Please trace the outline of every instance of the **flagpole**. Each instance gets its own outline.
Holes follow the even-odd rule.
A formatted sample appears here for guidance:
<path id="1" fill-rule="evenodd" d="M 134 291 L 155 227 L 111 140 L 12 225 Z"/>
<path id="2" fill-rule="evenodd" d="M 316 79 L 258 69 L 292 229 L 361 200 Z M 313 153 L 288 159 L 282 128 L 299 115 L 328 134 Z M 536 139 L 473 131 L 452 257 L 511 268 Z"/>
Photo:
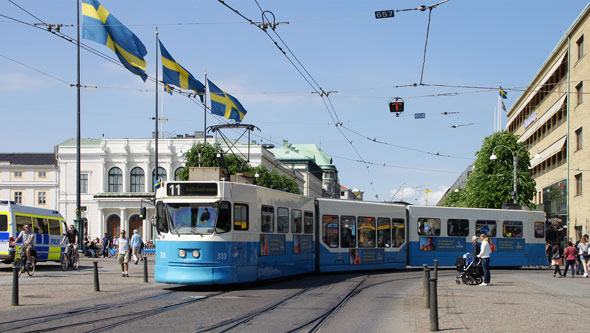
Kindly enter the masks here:
<path id="1" fill-rule="evenodd" d="M 156 64 L 155 95 L 155 153 L 155 168 L 154 177 L 153 181 L 157 181 L 159 179 L 158 160 L 158 139 L 159 135 L 158 130 L 158 82 L 159 78 L 158 74 L 159 70 L 158 68 L 159 64 L 159 60 L 158 33 L 159 35 L 157 25 L 155 30 L 156 50 Z M 153 185 L 154 189 L 154 201 L 155 199 L 155 194 L 156 190 L 155 183 L 151 185 Z"/>
<path id="2" fill-rule="evenodd" d="M 207 101 L 206 96 L 207 98 L 206 90 L 207 92 L 207 87 L 208 83 L 207 78 L 207 72 L 204 73 L 205 81 L 205 89 L 203 102 L 204 110 L 204 129 L 203 133 L 204 139 L 204 143 L 206 143 L 206 116 L 207 106 L 206 108 Z"/>
<path id="3" fill-rule="evenodd" d="M 81 162 L 81 78 L 80 39 L 80 1 L 76 0 L 77 6 L 77 86 L 77 134 L 76 157 L 76 215 L 75 223 L 80 233 L 80 237 L 84 237 L 84 230 L 81 218 L 81 184 L 80 180 Z M 82 242 L 79 242 L 79 250 L 82 250 Z"/>

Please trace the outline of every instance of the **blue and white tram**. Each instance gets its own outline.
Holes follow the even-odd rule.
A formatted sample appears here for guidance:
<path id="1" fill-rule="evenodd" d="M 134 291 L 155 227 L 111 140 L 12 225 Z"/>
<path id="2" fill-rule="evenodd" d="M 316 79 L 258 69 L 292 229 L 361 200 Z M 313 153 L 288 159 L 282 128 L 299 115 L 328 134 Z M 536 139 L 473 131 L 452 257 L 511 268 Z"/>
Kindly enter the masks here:
<path id="1" fill-rule="evenodd" d="M 156 243 L 155 281 L 160 282 L 186 284 L 220 284 L 248 282 L 315 271 L 314 238 L 314 199 L 307 197 L 247 184 L 214 181 L 210 182 L 190 182 L 168 182 L 156 192 L 157 228 L 161 238 Z"/>
<path id="2" fill-rule="evenodd" d="M 317 213 L 320 225 L 318 253 L 319 259 L 319 272 L 396 268 L 406 268 L 406 209 L 404 205 L 371 202 L 330 199 L 317 199 Z"/>
<path id="3" fill-rule="evenodd" d="M 533 266 L 546 265 L 545 252 L 545 212 L 518 210 L 461 208 L 414 206 L 408 206 L 409 246 L 409 266 L 420 266 L 424 264 L 432 265 L 434 259 L 438 259 L 441 266 L 455 266 L 457 256 L 471 250 L 471 236 L 484 233 L 488 236 L 493 253 L 490 263 L 493 266 Z"/>

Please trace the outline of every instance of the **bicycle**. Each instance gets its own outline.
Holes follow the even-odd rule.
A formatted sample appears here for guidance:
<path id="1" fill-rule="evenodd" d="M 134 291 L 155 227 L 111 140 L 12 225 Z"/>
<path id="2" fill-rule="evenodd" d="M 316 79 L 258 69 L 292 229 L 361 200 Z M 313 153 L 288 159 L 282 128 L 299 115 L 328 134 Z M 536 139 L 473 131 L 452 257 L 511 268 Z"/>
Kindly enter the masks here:
<path id="1" fill-rule="evenodd" d="M 19 278 L 25 270 L 29 276 L 33 276 L 36 266 L 36 251 L 33 249 L 31 249 L 30 254 L 30 262 L 27 261 L 26 251 L 24 246 L 21 246 L 18 257 L 15 261 L 17 267 L 18 273 Z"/>
<path id="2" fill-rule="evenodd" d="M 76 249 L 74 247 L 73 249 L 73 244 L 68 244 L 65 251 L 62 254 L 60 260 L 60 266 L 63 271 L 66 271 L 69 265 L 71 265 L 73 269 L 73 270 L 77 270 L 79 266 L 79 259 L 77 255 L 75 253 Z M 70 254 L 69 256 L 67 255 L 68 249 L 69 248 L 71 248 Z"/>

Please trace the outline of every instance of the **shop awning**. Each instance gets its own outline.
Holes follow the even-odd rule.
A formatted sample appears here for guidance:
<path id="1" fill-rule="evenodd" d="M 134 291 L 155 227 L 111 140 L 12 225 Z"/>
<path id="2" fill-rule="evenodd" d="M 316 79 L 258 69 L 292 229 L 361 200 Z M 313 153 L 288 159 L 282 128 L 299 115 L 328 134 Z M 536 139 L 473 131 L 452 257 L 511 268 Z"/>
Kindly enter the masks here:
<path id="1" fill-rule="evenodd" d="M 540 157 L 541 158 L 532 159 L 531 162 L 531 169 L 538 165 L 544 161 L 558 153 L 560 151 L 561 151 L 566 141 L 567 137 L 568 136 L 565 136 L 559 139 L 547 148 L 541 152 L 539 153 Z"/>
<path id="2" fill-rule="evenodd" d="M 546 112 L 537 120 L 535 125 L 528 128 L 518 140 L 519 142 L 523 142 L 526 140 L 541 126 L 560 110 L 566 98 L 566 94 L 562 95 L 550 108 L 547 112 Z"/>

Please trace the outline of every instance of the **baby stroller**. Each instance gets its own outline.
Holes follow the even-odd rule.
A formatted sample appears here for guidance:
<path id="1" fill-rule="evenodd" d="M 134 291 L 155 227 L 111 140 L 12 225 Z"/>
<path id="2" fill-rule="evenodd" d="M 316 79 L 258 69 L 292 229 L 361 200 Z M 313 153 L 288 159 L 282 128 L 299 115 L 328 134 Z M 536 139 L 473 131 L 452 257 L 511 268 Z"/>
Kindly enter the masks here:
<path id="1" fill-rule="evenodd" d="M 458 257 L 456 262 L 458 274 L 456 279 L 456 283 L 459 284 L 462 282 L 469 285 L 477 285 L 483 283 L 483 270 L 481 264 L 481 260 L 473 258 L 469 252 L 463 255 Z"/>

